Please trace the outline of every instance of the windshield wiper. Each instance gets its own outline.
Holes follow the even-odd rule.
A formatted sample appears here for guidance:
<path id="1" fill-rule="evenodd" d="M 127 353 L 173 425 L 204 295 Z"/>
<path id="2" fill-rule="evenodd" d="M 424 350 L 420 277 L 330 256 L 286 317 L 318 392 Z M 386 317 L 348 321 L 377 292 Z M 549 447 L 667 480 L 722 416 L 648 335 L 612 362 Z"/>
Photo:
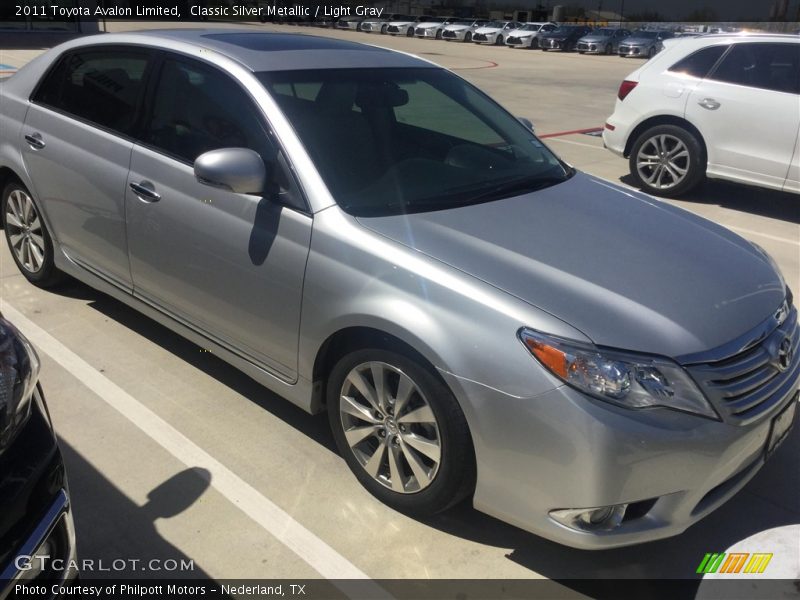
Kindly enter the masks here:
<path id="1" fill-rule="evenodd" d="M 498 184 L 475 195 L 467 196 L 454 202 L 459 205 L 463 205 L 474 204 L 500 198 L 508 197 L 513 194 L 527 193 L 543 189 L 560 183 L 569 179 L 569 174 L 558 176 L 538 177 L 528 177 Z"/>

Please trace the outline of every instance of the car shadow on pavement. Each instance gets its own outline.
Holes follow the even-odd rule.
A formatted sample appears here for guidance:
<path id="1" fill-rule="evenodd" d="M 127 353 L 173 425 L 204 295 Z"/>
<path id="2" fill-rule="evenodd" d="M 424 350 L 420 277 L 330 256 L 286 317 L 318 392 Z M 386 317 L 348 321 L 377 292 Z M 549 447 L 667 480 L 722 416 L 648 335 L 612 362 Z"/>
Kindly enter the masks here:
<path id="1" fill-rule="evenodd" d="M 76 534 L 78 557 L 82 580 L 105 579 L 183 579 L 202 580 L 211 578 L 192 559 L 161 536 L 156 527 L 156 520 L 171 518 L 185 511 L 201 497 L 209 487 L 211 474 L 204 469 L 190 468 L 176 474 L 149 492 L 146 504 L 138 505 L 117 488 L 68 443 L 61 438 L 59 442 L 67 469 Z"/>
<path id="2" fill-rule="evenodd" d="M 275 394 L 221 359 L 208 352 L 202 352 L 199 346 L 133 309 L 109 296 L 94 290 L 75 280 L 65 285 L 66 295 L 73 294 L 77 297 L 81 297 L 80 288 L 84 288 L 90 297 L 89 306 L 111 319 L 144 337 L 153 343 L 170 352 L 183 361 L 197 368 L 305 435 L 330 451 L 336 453 L 336 446 L 325 415 L 310 415 L 305 411 Z M 56 292 L 61 293 L 61 288 Z"/>
<path id="3" fill-rule="evenodd" d="M 800 224 L 800 203 L 796 194 L 717 180 L 707 180 L 689 193 L 681 196 L 678 200 L 709 205 L 714 205 L 733 210 L 785 221 L 791 223 Z M 637 187 L 629 174 L 620 178 L 621 182 L 627 185 Z"/>

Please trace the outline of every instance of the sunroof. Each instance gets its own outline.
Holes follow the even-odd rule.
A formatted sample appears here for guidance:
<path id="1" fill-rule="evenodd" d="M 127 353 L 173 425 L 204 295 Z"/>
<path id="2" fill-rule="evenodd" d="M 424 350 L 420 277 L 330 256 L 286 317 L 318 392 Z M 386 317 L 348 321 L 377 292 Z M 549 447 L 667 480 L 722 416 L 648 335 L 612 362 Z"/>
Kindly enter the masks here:
<path id="1" fill-rule="evenodd" d="M 306 35 L 292 34 L 252 33 L 218 33 L 204 35 L 203 37 L 255 51 L 281 51 L 304 50 L 379 50 L 379 49 L 351 42 Z"/>

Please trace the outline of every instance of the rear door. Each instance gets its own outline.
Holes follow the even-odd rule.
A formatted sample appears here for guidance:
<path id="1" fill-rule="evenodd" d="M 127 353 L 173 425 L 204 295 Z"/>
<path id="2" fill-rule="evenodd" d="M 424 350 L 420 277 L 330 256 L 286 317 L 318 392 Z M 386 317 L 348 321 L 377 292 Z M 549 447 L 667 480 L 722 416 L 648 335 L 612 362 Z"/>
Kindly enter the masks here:
<path id="1" fill-rule="evenodd" d="M 259 108 L 244 89 L 226 73 L 206 63 L 178 55 L 166 54 L 158 72 L 153 95 L 149 95 L 150 113 L 142 128 L 141 141 L 134 146 L 126 195 L 127 229 L 135 294 L 222 345 L 288 381 L 295 380 L 302 285 L 313 220 L 304 211 L 281 204 L 276 198 L 234 193 L 197 182 L 191 165 L 202 152 L 225 147 L 244 147 L 257 151 L 267 163 L 275 163 L 278 152 L 270 137 Z"/>
<path id="2" fill-rule="evenodd" d="M 705 139 L 708 150 L 708 174 L 739 179 L 778 189 L 784 186 L 800 127 L 800 44 L 792 43 L 740 42 L 735 43 L 710 74 L 691 92 L 686 105 L 686 118 L 697 126 Z"/>
<path id="3" fill-rule="evenodd" d="M 35 188 L 34 192 L 47 216 L 53 234 L 66 254 L 75 262 L 130 292 L 131 282 L 125 226 L 124 191 L 133 143 L 131 137 L 146 76 L 153 54 L 147 49 L 130 46 L 93 46 L 66 53 L 45 78 L 33 96 L 23 130 L 23 157 Z"/>

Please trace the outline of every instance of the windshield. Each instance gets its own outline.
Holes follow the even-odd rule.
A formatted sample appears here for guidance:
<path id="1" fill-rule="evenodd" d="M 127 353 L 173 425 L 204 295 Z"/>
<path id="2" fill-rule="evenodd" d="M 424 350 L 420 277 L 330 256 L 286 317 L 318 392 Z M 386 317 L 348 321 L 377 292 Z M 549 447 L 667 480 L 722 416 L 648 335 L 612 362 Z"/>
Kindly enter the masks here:
<path id="1" fill-rule="evenodd" d="M 614 34 L 616 30 L 615 29 L 605 28 L 600 28 L 602 29 L 597 29 L 592 32 L 592 34 L 600 36 L 610 36 Z"/>
<path id="2" fill-rule="evenodd" d="M 643 38 L 655 38 L 658 34 L 658 32 L 654 31 L 637 31 L 630 37 Z"/>
<path id="3" fill-rule="evenodd" d="M 491 21 L 487 23 L 482 27 L 491 28 L 498 28 L 502 29 L 505 25 L 506 24 L 505 22 L 497 21 Z"/>
<path id="4" fill-rule="evenodd" d="M 473 24 L 473 21 L 465 20 L 459 20 L 454 22 L 451 24 L 458 25 L 465 25 L 469 26 Z"/>
<path id="5" fill-rule="evenodd" d="M 519 29 L 526 31 L 538 31 L 541 27 L 541 25 L 537 24 L 527 24 L 522 27 Z"/>
<path id="6" fill-rule="evenodd" d="M 432 17 L 428 19 L 426 19 L 422 22 L 431 23 L 442 23 L 446 21 L 447 19 L 443 17 Z"/>
<path id="7" fill-rule="evenodd" d="M 561 33 L 568 34 L 575 30 L 576 30 L 580 27 L 577 26 L 559 26 L 558 28 L 553 31 L 553 33 Z"/>
<path id="8" fill-rule="evenodd" d="M 489 201 L 560 183 L 573 174 L 524 125 L 477 89 L 454 74 L 439 68 L 385 68 L 381 69 L 336 69 L 268 72 L 256 74 L 292 124 L 338 204 L 347 212 L 360 217 L 432 211 Z"/>

